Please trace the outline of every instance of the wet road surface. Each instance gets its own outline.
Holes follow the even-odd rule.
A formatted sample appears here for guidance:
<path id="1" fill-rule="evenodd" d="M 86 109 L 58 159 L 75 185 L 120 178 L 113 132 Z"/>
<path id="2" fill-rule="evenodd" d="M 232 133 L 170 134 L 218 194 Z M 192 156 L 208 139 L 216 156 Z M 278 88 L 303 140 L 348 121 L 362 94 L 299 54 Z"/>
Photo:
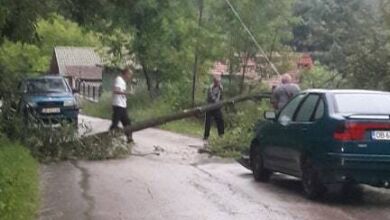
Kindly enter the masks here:
<path id="1" fill-rule="evenodd" d="M 202 146 L 202 140 L 156 129 L 147 129 L 134 134 L 135 144 L 132 155 L 125 159 L 105 161 L 79 161 L 55 163 L 41 166 L 42 207 L 40 213 L 40 220 L 57 219 L 91 219 L 95 220 L 118 219 L 258 219 L 297 219 L 301 220 L 346 219 L 377 219 L 383 220 L 390 219 L 390 190 L 362 186 L 355 190 L 351 197 L 343 198 L 339 195 L 334 193 L 327 194 L 321 201 L 314 202 L 308 200 L 303 197 L 301 186 L 299 180 L 281 175 L 275 175 L 269 183 L 258 183 L 254 181 L 250 171 L 231 160 L 224 160 L 197 153 L 198 148 Z M 99 129 L 106 130 L 111 122 L 105 120 L 83 117 L 92 126 L 94 131 Z"/>

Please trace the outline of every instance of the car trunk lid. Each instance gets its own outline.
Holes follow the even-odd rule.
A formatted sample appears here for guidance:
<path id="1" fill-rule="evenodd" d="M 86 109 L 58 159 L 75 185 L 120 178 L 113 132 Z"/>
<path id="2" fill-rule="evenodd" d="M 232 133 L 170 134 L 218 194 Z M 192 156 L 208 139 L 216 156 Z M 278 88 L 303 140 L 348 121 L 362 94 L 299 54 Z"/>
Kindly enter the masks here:
<path id="1" fill-rule="evenodd" d="M 363 154 L 390 155 L 390 115 L 347 115 L 349 116 L 344 116 L 346 120 L 337 127 L 333 134 L 333 138 L 337 141 L 342 143 L 342 152 L 344 153 Z"/>

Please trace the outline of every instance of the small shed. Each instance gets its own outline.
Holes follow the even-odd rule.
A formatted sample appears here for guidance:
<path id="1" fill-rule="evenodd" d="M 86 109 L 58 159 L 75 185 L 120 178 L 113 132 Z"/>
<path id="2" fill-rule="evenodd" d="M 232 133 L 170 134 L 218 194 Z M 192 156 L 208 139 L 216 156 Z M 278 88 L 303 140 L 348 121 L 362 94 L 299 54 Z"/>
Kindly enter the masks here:
<path id="1" fill-rule="evenodd" d="M 49 71 L 52 74 L 58 74 L 64 76 L 68 81 L 72 88 L 80 91 L 80 95 L 94 100 L 98 100 L 98 98 L 101 94 L 103 67 L 101 59 L 94 49 L 90 47 L 55 47 L 53 53 Z"/>

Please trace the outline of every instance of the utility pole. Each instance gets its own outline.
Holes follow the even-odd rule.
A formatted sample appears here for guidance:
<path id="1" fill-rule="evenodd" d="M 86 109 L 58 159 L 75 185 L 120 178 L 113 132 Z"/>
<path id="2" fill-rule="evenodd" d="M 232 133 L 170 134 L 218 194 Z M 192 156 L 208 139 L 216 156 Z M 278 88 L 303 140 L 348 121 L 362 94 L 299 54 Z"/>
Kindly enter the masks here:
<path id="1" fill-rule="evenodd" d="M 202 24 L 203 10 L 203 0 L 198 0 L 199 11 L 198 24 L 198 31 L 195 48 L 195 55 L 193 69 L 193 74 L 192 93 L 192 106 L 195 106 L 195 101 L 196 85 L 197 77 L 198 65 L 199 47 L 199 33 L 201 29 Z"/>

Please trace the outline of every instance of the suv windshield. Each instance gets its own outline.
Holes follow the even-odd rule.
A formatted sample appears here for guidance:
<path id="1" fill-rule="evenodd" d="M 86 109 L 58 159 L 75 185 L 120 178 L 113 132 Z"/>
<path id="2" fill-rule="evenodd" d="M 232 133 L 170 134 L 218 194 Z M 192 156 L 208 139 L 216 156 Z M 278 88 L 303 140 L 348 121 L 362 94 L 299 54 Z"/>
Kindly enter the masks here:
<path id="1" fill-rule="evenodd" d="M 28 94 L 29 93 L 56 93 L 69 92 L 68 88 L 65 83 L 63 79 L 59 78 L 46 78 L 42 79 L 32 79 L 28 80 L 26 84 Z"/>
<path id="2" fill-rule="evenodd" d="M 367 115 L 376 114 L 390 114 L 390 94 L 367 94 L 361 93 L 359 94 L 335 94 L 336 109 L 336 113 L 353 114 L 369 114 Z"/>

